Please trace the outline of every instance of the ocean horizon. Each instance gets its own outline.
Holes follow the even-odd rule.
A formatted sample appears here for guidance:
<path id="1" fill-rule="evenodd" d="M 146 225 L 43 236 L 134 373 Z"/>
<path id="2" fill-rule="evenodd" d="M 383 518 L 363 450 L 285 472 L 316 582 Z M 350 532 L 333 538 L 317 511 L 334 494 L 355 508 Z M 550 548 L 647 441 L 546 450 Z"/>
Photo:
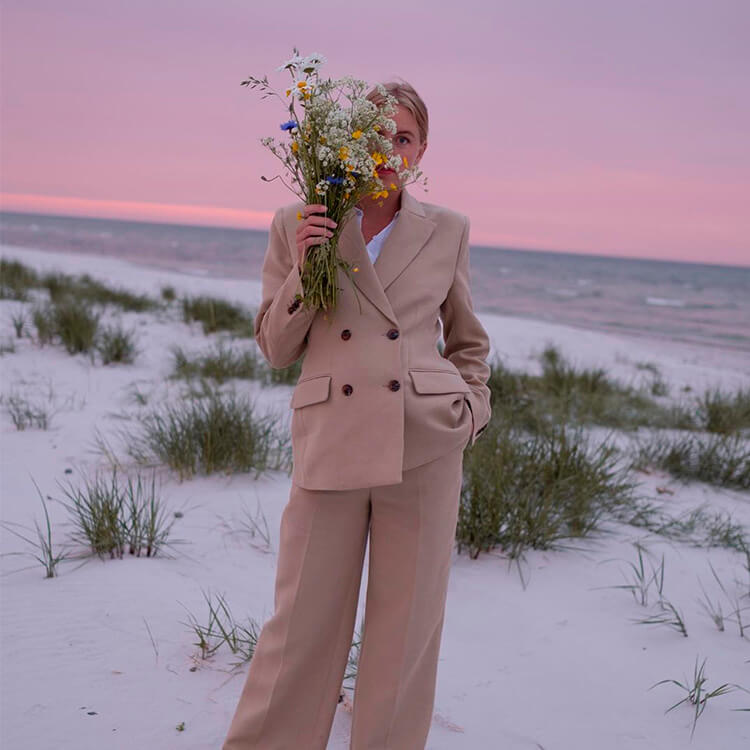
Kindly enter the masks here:
<path id="1" fill-rule="evenodd" d="M 750 267 L 679 261 L 619 257 L 559 251 L 491 247 L 472 243 L 470 247 L 474 309 L 483 312 L 569 324 L 595 330 L 661 337 L 700 345 L 750 351 Z M 133 220 L 0 211 L 0 243 L 9 246 L 114 257 L 146 266 L 210 277 L 259 279 L 268 238 L 266 230 L 173 224 Z"/>

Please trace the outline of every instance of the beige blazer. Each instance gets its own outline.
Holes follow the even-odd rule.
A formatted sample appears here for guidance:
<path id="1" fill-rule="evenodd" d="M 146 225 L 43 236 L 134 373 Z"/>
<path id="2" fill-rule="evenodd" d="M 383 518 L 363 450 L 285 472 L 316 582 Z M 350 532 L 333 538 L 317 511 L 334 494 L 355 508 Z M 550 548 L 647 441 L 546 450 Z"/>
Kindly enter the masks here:
<path id="1" fill-rule="evenodd" d="M 453 210 L 417 200 L 403 187 L 400 212 L 373 265 L 353 209 L 343 218 L 339 244 L 339 256 L 351 263 L 356 289 L 344 271 L 339 268 L 337 309 L 331 313 L 303 308 L 294 296 L 303 292 L 297 260 L 296 236 L 297 213 L 305 205 L 299 201 L 276 210 L 262 269 L 262 300 L 255 319 L 255 338 L 271 367 L 286 368 L 304 355 L 301 372 L 290 401 L 294 482 L 306 489 L 354 489 L 402 482 L 402 471 L 435 459 L 460 444 L 473 445 L 490 420 L 489 337 L 473 311 L 469 277 L 469 218 Z M 443 323 L 444 355 L 437 347 Z"/>

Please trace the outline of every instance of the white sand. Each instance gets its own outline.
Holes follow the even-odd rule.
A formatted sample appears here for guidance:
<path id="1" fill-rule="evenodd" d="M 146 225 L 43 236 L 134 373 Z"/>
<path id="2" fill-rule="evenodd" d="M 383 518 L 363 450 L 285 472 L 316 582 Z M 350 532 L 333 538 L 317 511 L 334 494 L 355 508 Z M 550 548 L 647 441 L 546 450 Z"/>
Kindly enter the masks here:
<path id="1" fill-rule="evenodd" d="M 722 597 L 708 562 L 730 592 L 748 592 L 748 575 L 737 552 L 672 544 L 628 527 L 612 526 L 613 534 L 566 552 L 529 552 L 521 576 L 498 551 L 475 560 L 454 554 L 438 678 L 434 721 L 427 747 L 431 750 L 601 750 L 650 749 L 738 750 L 750 747 L 750 714 L 730 709 L 750 708 L 750 694 L 737 691 L 710 701 L 690 742 L 691 709 L 684 705 L 664 715 L 684 694 L 674 684 L 649 689 L 659 679 L 689 680 L 696 657 L 707 659 L 708 690 L 731 681 L 750 689 L 750 644 L 731 623 L 720 633 L 700 608 L 701 582 L 714 602 Z M 263 621 L 271 614 L 279 521 L 291 485 L 287 475 L 276 473 L 256 481 L 249 475 L 200 478 L 181 483 L 165 473 L 162 494 L 170 509 L 186 514 L 174 526 L 174 536 L 185 541 L 174 557 L 60 563 L 59 577 L 45 581 L 42 567 L 28 557 L 2 556 L 2 745 L 9 750 L 219 749 L 247 671 L 231 672 L 232 654 L 220 650 L 212 660 L 202 662 L 186 624 L 189 611 L 205 623 L 208 612 L 202 591 L 225 594 L 235 616 Z M 180 386 L 166 382 L 172 343 L 200 352 L 211 345 L 200 330 L 172 317 L 125 313 L 122 321 L 138 327 L 141 350 L 135 365 L 105 367 L 54 346 L 39 348 L 28 339 L 16 341 L 16 352 L 0 357 L 3 395 L 18 389 L 41 399 L 51 386 L 57 408 L 50 430 L 16 431 L 4 409 L 0 419 L 2 442 L 2 521 L 30 526 L 44 517 L 32 478 L 46 496 L 64 498 L 56 481 L 79 483 L 79 471 L 107 465 L 93 447 L 96 430 L 117 445 L 116 433 L 139 409 L 128 396 L 135 386 L 155 403 Z M 481 315 L 497 352 L 511 368 L 535 370 L 535 355 L 551 341 L 578 365 L 600 365 L 627 383 L 651 376 L 635 363 L 656 363 L 675 397 L 685 385 L 699 391 L 714 384 L 729 388 L 750 385 L 750 355 L 506 317 Z M 39 269 L 88 273 L 109 283 L 152 294 L 170 283 L 181 293 L 211 293 L 256 307 L 261 286 L 256 282 L 205 278 L 143 268 L 117 260 L 2 247 L 2 257 L 21 260 Z M 637 538 L 647 542 L 656 562 L 665 555 L 665 594 L 685 615 L 688 639 L 664 626 L 635 625 L 630 620 L 647 614 L 626 591 L 606 587 L 623 583 Z M 749 495 L 644 473 L 640 490 L 676 514 L 704 503 L 731 512 L 735 520 L 750 524 Z M 271 530 L 271 551 L 266 553 L 238 529 L 243 506 L 253 513 L 259 501 Z M 259 405 L 287 413 L 291 387 L 262 388 L 255 382 L 240 382 L 236 390 L 257 396 Z M 351 715 L 340 704 L 328 748 L 346 750 Z M 71 524 L 60 502 L 48 502 L 56 545 L 63 543 Z M 11 318 L 24 304 L 0 299 L 1 340 L 14 337 Z M 30 549 L 19 538 L 0 527 L 4 553 Z M 364 613 L 365 569 L 357 625 Z M 674 494 L 657 495 L 656 486 L 670 487 Z"/>

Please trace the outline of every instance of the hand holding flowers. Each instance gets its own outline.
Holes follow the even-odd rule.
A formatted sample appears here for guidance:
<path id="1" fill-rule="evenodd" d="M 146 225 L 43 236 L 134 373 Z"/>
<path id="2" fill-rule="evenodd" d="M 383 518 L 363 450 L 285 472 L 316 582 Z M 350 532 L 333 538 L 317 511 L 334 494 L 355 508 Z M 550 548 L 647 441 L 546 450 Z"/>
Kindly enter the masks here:
<path id="1" fill-rule="evenodd" d="M 283 98 L 269 86 L 268 80 L 250 77 L 241 84 L 262 90 L 265 96 L 278 96 L 288 108 L 289 119 L 280 125 L 288 138 L 278 142 L 271 136 L 260 140 L 283 163 L 290 185 L 278 175 L 270 180 L 262 176 L 264 182 L 279 179 L 306 204 L 297 218 L 305 224 L 297 233 L 298 249 L 301 241 L 305 246 L 301 251 L 303 295 L 300 300 L 305 306 L 328 310 L 335 310 L 337 298 L 337 270 L 340 266 L 351 280 L 349 265 L 338 256 L 337 248 L 340 232 L 353 207 L 367 196 L 375 200 L 388 196 L 388 190 L 397 187 L 392 182 L 383 183 L 377 168 L 390 167 L 398 175 L 401 186 L 421 179 L 422 173 L 417 165 L 410 166 L 394 153 L 389 134 L 395 131 L 394 113 L 397 101 L 380 83 L 373 90 L 380 94 L 381 104 L 377 105 L 364 94 L 368 83 L 348 76 L 337 80 L 319 78 L 318 70 L 325 60 L 320 54 L 300 57 L 294 47 L 294 56 L 277 69 L 290 71 L 292 81 Z M 313 212 L 316 206 L 326 216 L 316 216 Z"/>

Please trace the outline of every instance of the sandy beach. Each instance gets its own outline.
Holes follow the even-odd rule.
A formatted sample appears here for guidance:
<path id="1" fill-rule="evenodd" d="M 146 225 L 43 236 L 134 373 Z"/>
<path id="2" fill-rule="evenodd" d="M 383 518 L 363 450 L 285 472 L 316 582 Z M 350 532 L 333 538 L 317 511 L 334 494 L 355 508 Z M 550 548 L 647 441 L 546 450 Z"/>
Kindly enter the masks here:
<path id="1" fill-rule="evenodd" d="M 11 320 L 30 303 L 0 298 L 2 343 L 13 347 L 0 357 L 3 396 L 16 392 L 45 402 L 53 412 L 48 429 L 17 429 L 4 408 L 0 417 L 2 448 L 2 740 L 7 750 L 219 749 L 248 668 L 232 669 L 233 655 L 222 649 L 204 660 L 188 623 L 189 613 L 204 621 L 208 615 L 204 591 L 225 596 L 236 616 L 264 621 L 271 615 L 279 523 L 291 482 L 279 470 L 256 479 L 249 473 L 215 474 L 181 481 L 165 467 L 159 470 L 160 494 L 170 512 L 180 512 L 171 533 L 181 541 L 171 556 L 61 561 L 55 578 L 45 578 L 43 566 L 26 555 L 31 547 L 7 529 L 18 523 L 31 530 L 45 519 L 35 484 L 48 500 L 54 545 L 65 545 L 71 525 L 59 484 L 110 465 L 97 446 L 96 435 L 105 436 L 123 463 L 129 463 L 116 435 L 136 418 L 136 392 L 151 405 L 174 398 L 182 384 L 169 379 L 171 345 L 201 353 L 213 343 L 197 323 L 185 323 L 177 312 L 106 312 L 137 332 L 139 351 L 134 363 L 103 365 L 54 345 L 40 346 L 29 336 L 16 338 Z M 716 578 L 745 608 L 744 623 L 750 625 L 748 561 L 735 548 L 693 546 L 612 521 L 606 535 L 575 541 L 567 551 L 530 550 L 518 565 L 496 549 L 473 559 L 454 550 L 433 722 L 427 747 L 431 750 L 733 750 L 750 747 L 750 693 L 737 690 L 709 701 L 690 739 L 693 712 L 686 704 L 664 713 L 685 695 L 674 683 L 648 689 L 659 680 L 690 680 L 696 660 L 706 659 L 707 691 L 731 682 L 750 690 L 750 631 L 742 639 L 734 622 L 719 630 L 700 604 L 704 588 L 711 600 L 729 605 Z M 540 352 L 551 343 L 579 367 L 603 367 L 617 382 L 639 385 L 658 372 L 673 399 L 715 387 L 731 391 L 750 387 L 750 353 L 609 333 L 520 318 L 480 314 L 496 355 L 509 369 L 538 373 Z M 158 297 L 165 284 L 179 295 L 211 294 L 254 309 L 260 299 L 260 283 L 163 271 L 118 260 L 2 246 L 0 256 L 46 271 L 86 274 L 113 286 Z M 664 471 L 636 472 L 639 494 L 666 505 L 673 516 L 700 506 L 727 513 L 747 530 L 750 526 L 750 492 L 676 478 Z M 626 582 L 640 540 L 657 565 L 664 556 L 664 589 L 686 618 L 688 638 L 668 627 L 633 623 L 643 612 L 629 592 L 615 587 Z M 236 390 L 257 400 L 258 407 L 288 418 L 292 387 L 237 380 Z M 343 702 L 338 708 L 328 750 L 347 750 L 352 715 Z M 261 507 L 271 535 L 267 549 L 243 529 L 242 516 Z M 368 569 L 364 571 L 357 622 L 362 620 Z M 592 427 L 594 437 L 608 431 Z"/>

